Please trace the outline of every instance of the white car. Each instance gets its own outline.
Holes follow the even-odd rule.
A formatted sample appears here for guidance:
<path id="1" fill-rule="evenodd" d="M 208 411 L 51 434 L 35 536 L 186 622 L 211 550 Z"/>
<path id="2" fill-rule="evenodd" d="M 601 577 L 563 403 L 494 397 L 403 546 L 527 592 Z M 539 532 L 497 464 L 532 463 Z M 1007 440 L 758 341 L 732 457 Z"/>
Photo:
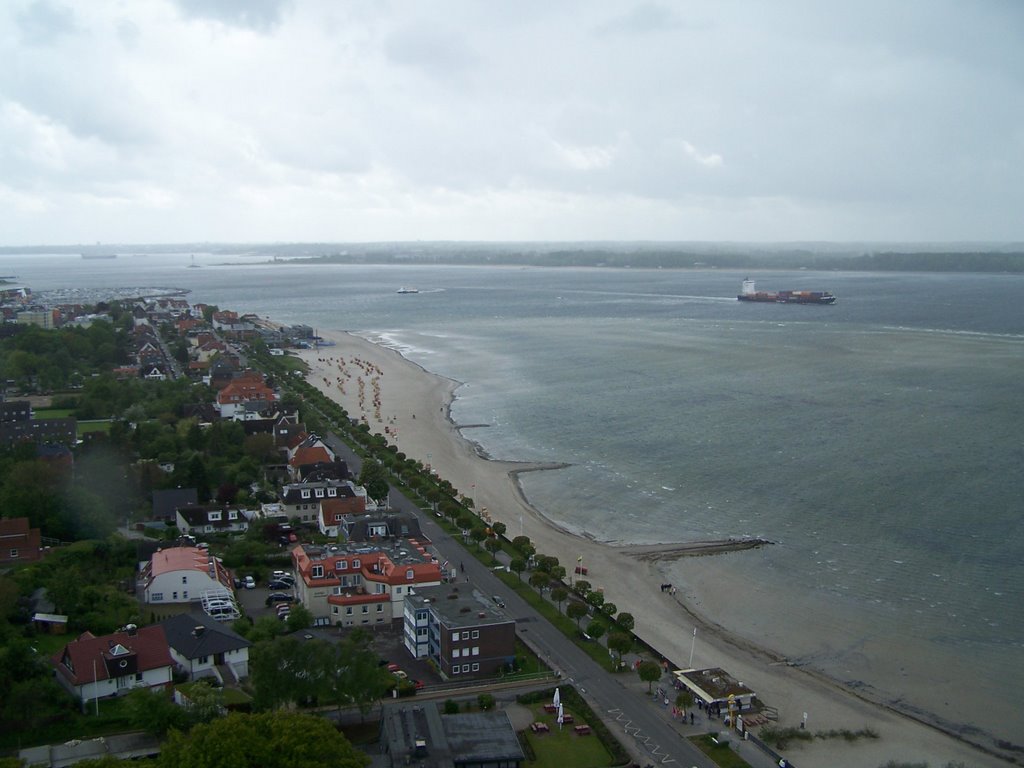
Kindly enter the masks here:
<path id="1" fill-rule="evenodd" d="M 256 582 L 253 576 L 249 575 L 244 578 L 243 584 L 246 589 L 256 589 Z"/>

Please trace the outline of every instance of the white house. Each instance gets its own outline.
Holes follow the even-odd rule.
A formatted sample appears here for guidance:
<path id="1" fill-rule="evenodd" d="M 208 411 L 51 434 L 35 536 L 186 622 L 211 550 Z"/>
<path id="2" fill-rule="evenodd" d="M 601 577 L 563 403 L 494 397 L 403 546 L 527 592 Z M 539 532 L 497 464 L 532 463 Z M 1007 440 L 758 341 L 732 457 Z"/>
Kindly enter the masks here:
<path id="1" fill-rule="evenodd" d="M 56 678 L 67 690 L 83 702 L 124 694 L 138 687 L 160 688 L 171 683 L 173 663 L 163 627 L 156 625 L 139 629 L 130 624 L 124 631 L 105 636 L 97 637 L 88 632 L 66 645 L 64 649 L 50 658 L 56 670 Z"/>
<path id="2" fill-rule="evenodd" d="M 229 574 L 220 560 L 211 555 L 204 549 L 196 547 L 175 547 L 157 551 L 143 569 L 140 578 L 143 585 L 145 602 L 154 604 L 200 602 L 204 592 L 213 591 L 232 590 L 233 585 Z"/>
<path id="3" fill-rule="evenodd" d="M 230 533 L 245 532 L 248 528 L 248 517 L 239 509 L 230 507 L 214 506 L 206 506 L 197 504 L 176 508 L 176 523 L 180 532 L 187 534 L 213 533 L 217 532 Z"/>

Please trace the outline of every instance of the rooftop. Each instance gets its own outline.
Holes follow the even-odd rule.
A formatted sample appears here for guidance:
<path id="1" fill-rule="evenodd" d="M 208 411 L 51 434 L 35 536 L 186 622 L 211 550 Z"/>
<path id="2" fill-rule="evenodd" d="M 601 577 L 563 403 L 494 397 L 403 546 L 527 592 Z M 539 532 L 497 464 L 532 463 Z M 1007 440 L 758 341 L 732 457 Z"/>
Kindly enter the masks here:
<path id="1" fill-rule="evenodd" d="M 513 621 L 504 610 L 498 607 L 491 598 L 467 585 L 443 585 L 434 587 L 416 588 L 415 593 L 407 597 L 414 608 L 429 607 L 434 610 L 448 628 L 465 628 L 504 623 Z"/>

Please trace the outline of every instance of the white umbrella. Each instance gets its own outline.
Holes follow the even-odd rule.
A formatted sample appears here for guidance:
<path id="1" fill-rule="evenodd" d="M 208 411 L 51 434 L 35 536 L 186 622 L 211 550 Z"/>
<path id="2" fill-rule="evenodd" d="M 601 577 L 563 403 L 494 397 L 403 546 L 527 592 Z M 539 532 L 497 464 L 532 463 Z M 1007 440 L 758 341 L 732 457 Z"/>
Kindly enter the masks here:
<path id="1" fill-rule="evenodd" d="M 563 721 L 563 708 L 561 704 L 559 704 L 558 707 L 557 721 L 561 730 Z"/>
<path id="2" fill-rule="evenodd" d="M 557 686 L 554 691 L 553 701 L 553 705 L 557 708 L 560 704 L 560 692 Z"/>

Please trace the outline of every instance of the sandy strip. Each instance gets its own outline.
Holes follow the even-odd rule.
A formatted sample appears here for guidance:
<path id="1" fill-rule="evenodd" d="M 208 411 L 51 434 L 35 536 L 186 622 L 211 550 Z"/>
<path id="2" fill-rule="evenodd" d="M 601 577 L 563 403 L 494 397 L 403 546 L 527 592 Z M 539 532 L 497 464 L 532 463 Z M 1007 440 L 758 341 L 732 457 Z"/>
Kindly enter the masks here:
<path id="1" fill-rule="evenodd" d="M 797 726 L 806 710 L 811 730 L 872 728 L 881 736 L 878 740 L 861 740 L 852 745 L 840 740 L 816 741 L 809 746 L 791 747 L 790 756 L 802 768 L 873 768 L 890 760 L 928 762 L 934 768 L 959 760 L 972 767 L 1010 765 L 939 731 L 865 699 L 808 669 L 788 666 L 785 659 L 733 635 L 684 601 L 683 589 L 673 596 L 658 589 L 666 578 L 658 563 L 688 553 L 679 544 L 650 547 L 613 547 L 573 535 L 541 515 L 526 502 L 515 478 L 519 472 L 549 469 L 552 465 L 489 460 L 479 446 L 462 433 L 484 425 L 454 425 L 449 418 L 450 405 L 460 383 L 429 373 L 394 350 L 343 332 L 320 332 L 336 345 L 299 353 L 311 368 L 308 380 L 342 405 L 351 416 L 365 419 L 372 431 L 385 434 L 401 451 L 428 464 L 493 518 L 506 524 L 509 538 L 523 532 L 543 554 L 555 555 L 570 571 L 580 556 L 589 570 L 588 581 L 604 590 L 607 599 L 636 616 L 636 634 L 679 665 L 688 662 L 695 626 L 698 631 L 694 667 L 722 667 L 756 691 L 766 703 L 779 709 L 781 726 Z M 799 616 L 778 619 L 800 621 Z"/>

